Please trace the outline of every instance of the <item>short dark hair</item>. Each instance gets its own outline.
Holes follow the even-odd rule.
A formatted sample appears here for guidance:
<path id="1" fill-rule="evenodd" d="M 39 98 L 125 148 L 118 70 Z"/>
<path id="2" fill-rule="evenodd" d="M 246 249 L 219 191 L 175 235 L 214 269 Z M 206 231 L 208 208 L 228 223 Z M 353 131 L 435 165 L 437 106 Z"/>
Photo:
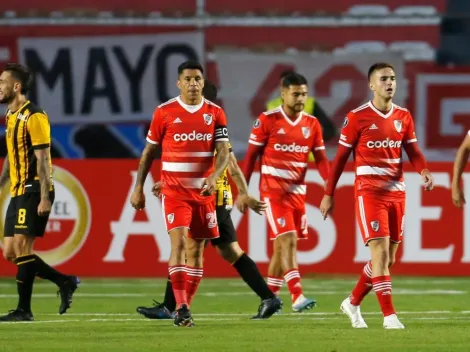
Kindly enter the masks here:
<path id="1" fill-rule="evenodd" d="M 20 82 L 21 86 L 21 94 L 27 94 L 30 90 L 33 78 L 33 75 L 29 68 L 23 65 L 15 63 L 9 63 L 4 66 L 4 71 L 8 71 L 13 77 L 16 80 Z"/>
<path id="2" fill-rule="evenodd" d="M 292 72 L 288 74 L 282 79 L 282 87 L 287 88 L 291 85 L 305 85 L 307 84 L 307 80 L 304 76 L 300 74 L 295 72 Z"/>
<path id="3" fill-rule="evenodd" d="M 392 64 L 384 62 L 379 62 L 374 64 L 369 68 L 368 73 L 368 78 L 369 82 L 372 75 L 376 70 L 380 70 L 386 68 L 390 68 L 395 71 L 395 70 Z"/>
<path id="4" fill-rule="evenodd" d="M 211 101 L 215 101 L 217 98 L 218 91 L 216 86 L 210 81 L 206 79 L 205 81 L 204 79 L 204 86 L 202 91 L 202 95 L 207 99 Z"/>
<path id="5" fill-rule="evenodd" d="M 185 69 L 187 69 L 200 70 L 203 75 L 204 71 L 202 65 L 198 62 L 193 60 L 189 60 L 184 62 L 178 66 L 178 76 L 182 74 Z"/>
<path id="6" fill-rule="evenodd" d="M 293 73 L 295 73 L 295 71 L 291 70 L 286 70 L 282 71 L 280 75 L 280 79 L 284 79 L 284 77 Z"/>

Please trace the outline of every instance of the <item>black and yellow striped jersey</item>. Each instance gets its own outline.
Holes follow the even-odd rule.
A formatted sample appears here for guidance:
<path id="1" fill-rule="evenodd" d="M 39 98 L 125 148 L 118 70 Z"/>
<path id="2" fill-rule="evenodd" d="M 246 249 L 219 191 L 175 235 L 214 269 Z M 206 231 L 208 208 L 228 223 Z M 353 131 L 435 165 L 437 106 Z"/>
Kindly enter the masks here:
<path id="1" fill-rule="evenodd" d="M 224 207 L 227 209 L 231 209 L 233 205 L 233 200 L 231 188 L 228 177 L 228 169 L 227 166 L 216 182 L 216 207 Z M 232 148 L 229 144 L 229 151 L 232 152 Z"/>
<path id="2" fill-rule="evenodd" d="M 45 112 L 29 101 L 28 101 L 15 112 L 7 110 L 6 115 L 6 139 L 8 154 L 8 158 L 10 169 L 10 192 L 13 197 L 29 192 L 40 192 L 39 176 L 37 170 L 37 159 L 33 150 L 50 147 L 51 142 L 49 121 Z M 50 155 L 49 156 L 49 162 L 51 170 L 51 179 L 52 177 L 52 165 Z M 51 191 L 53 186 L 51 181 Z"/>

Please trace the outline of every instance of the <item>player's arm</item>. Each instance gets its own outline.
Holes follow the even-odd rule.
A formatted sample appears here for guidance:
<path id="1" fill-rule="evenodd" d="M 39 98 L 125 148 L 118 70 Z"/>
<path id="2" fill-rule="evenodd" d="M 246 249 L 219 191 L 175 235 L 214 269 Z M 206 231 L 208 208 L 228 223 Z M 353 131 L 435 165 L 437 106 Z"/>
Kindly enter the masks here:
<path id="1" fill-rule="evenodd" d="M 433 189 L 434 180 L 428 168 L 428 166 L 424 156 L 420 150 L 418 145 L 417 140 L 414 129 L 414 124 L 411 116 L 403 139 L 403 147 L 411 163 L 415 169 L 421 176 L 424 183 L 425 190 L 429 191 Z"/>
<path id="2" fill-rule="evenodd" d="M 145 208 L 145 196 L 143 190 L 146 178 L 151 168 L 153 161 L 155 155 L 159 148 L 159 144 L 150 142 L 147 141 L 141 156 L 139 163 L 136 180 L 133 193 L 131 197 L 131 203 L 134 208 L 138 210 Z"/>
<path id="3" fill-rule="evenodd" d="M 312 146 L 312 151 L 317 168 L 322 178 L 326 182 L 328 179 L 330 170 L 329 163 L 326 153 L 325 149 L 326 149 L 324 144 L 322 127 L 319 122 L 315 126 L 313 148 Z"/>
<path id="4" fill-rule="evenodd" d="M 213 173 L 206 178 L 204 182 L 203 190 L 201 192 L 202 195 L 210 195 L 214 193 L 216 188 L 216 181 L 220 176 L 227 166 L 229 161 L 230 147 L 227 134 L 227 141 L 216 141 L 215 144 L 216 153 L 215 160 L 215 164 Z"/>
<path id="5" fill-rule="evenodd" d="M 256 164 L 256 162 L 258 158 L 262 153 L 264 148 L 264 146 L 259 146 L 249 143 L 245 158 L 243 165 L 243 172 L 246 182 L 249 183 Z"/>
<path id="6" fill-rule="evenodd" d="M 249 139 L 248 143 L 248 148 L 246 153 L 244 162 L 242 170 L 247 183 L 249 184 L 256 162 L 258 158 L 262 153 L 267 142 L 269 138 L 269 121 L 267 116 L 262 113 L 256 121 L 253 124 L 252 130 Z"/>
<path id="7" fill-rule="evenodd" d="M 234 153 L 230 151 L 228 167 L 228 171 L 238 190 L 238 197 L 236 202 L 238 210 L 243 213 L 246 211 L 247 207 L 250 208 L 259 214 L 266 209 L 267 205 L 265 203 L 258 200 L 248 194 L 248 186 L 245 178 L 241 169 L 238 164 L 237 160 Z"/>
<path id="8" fill-rule="evenodd" d="M 135 185 L 130 201 L 132 205 L 135 209 L 140 210 L 145 207 L 145 196 L 143 190 L 146 178 L 151 168 L 155 156 L 160 147 L 160 143 L 164 132 L 164 123 L 162 117 L 161 110 L 157 108 L 154 113 L 152 121 L 146 138 L 147 142 L 142 153 L 139 163 Z"/>
<path id="9" fill-rule="evenodd" d="M 135 185 L 134 190 L 137 190 L 143 192 L 143 187 L 145 183 L 146 178 L 151 168 L 155 154 L 156 154 L 160 144 L 155 144 L 147 142 L 142 153 L 139 163 Z"/>
<path id="10" fill-rule="evenodd" d="M 320 210 L 325 220 L 332 210 L 334 205 L 333 198 L 335 189 L 338 182 L 350 155 L 359 137 L 359 130 L 357 122 L 357 118 L 353 115 L 348 115 L 344 120 L 337 152 L 331 168 L 326 186 L 325 194 L 320 205 Z"/>
<path id="11" fill-rule="evenodd" d="M 49 192 L 51 188 L 50 160 L 50 147 L 45 147 L 47 148 L 35 149 L 34 148 L 34 152 L 37 160 L 37 172 L 39 177 L 40 187 L 41 199 L 45 199 L 49 200 Z"/>
<path id="12" fill-rule="evenodd" d="M 218 179 L 227 166 L 229 159 L 230 150 L 229 135 L 227 127 L 227 121 L 225 113 L 222 109 L 218 113 L 216 119 L 216 123 L 214 131 L 214 137 L 216 154 L 215 159 L 215 164 L 213 173 L 207 177 L 204 181 L 203 189 L 201 192 L 202 195 L 210 195 L 215 192 L 217 179 Z"/>
<path id="13" fill-rule="evenodd" d="M 457 152 L 455 160 L 453 169 L 452 186 L 452 198 L 454 205 L 458 207 L 462 207 L 466 203 L 463 191 L 461 185 L 461 178 L 464 170 L 469 158 L 470 152 L 470 130 L 469 132 L 460 146 Z"/>
<path id="14" fill-rule="evenodd" d="M 35 113 L 29 117 L 27 124 L 27 128 L 31 141 L 35 156 L 37 160 L 37 173 L 39 178 L 41 199 L 37 209 L 39 215 L 42 216 L 49 214 L 51 210 L 51 204 L 49 196 L 52 181 L 50 171 L 50 145 L 51 141 L 50 134 L 50 127 L 48 117 L 43 113 Z"/>
<path id="15" fill-rule="evenodd" d="M 8 155 L 8 153 L 5 157 L 4 162 L 2 167 L 2 171 L 0 175 L 0 189 L 2 189 L 9 180 L 10 174 L 9 175 L 10 169 Z"/>

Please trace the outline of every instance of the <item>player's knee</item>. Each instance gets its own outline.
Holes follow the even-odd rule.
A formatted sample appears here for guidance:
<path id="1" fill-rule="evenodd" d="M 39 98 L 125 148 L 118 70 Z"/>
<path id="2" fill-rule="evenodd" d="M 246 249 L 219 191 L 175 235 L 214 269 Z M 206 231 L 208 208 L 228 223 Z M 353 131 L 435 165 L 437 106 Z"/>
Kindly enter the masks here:
<path id="1" fill-rule="evenodd" d="M 282 256 L 285 256 L 296 251 L 297 245 L 296 241 L 295 234 L 289 234 L 291 233 L 280 236 L 277 240 L 280 244 L 280 251 Z"/>
<path id="2" fill-rule="evenodd" d="M 217 250 L 224 260 L 232 264 L 233 263 L 242 256 L 244 252 L 243 251 L 240 247 L 238 243 L 239 242 L 234 242 L 227 245 L 217 246 Z"/>
<path id="3" fill-rule="evenodd" d="M 22 235 L 15 235 L 11 244 L 15 253 L 15 257 L 32 254 L 32 249 L 34 241 L 34 239 L 35 238 Z"/>
<path id="4" fill-rule="evenodd" d="M 373 266 L 377 265 L 377 267 L 385 268 L 388 267 L 389 263 L 389 254 L 387 250 L 383 250 L 379 248 L 377 248 L 377 250 L 373 254 L 372 263 L 373 261 Z"/>
<path id="5" fill-rule="evenodd" d="M 204 250 L 204 247 L 205 241 L 190 241 L 190 242 L 187 246 L 186 252 L 187 254 L 188 259 L 191 258 L 195 259 L 198 258 L 202 258 Z"/>
<path id="6" fill-rule="evenodd" d="M 13 262 L 16 257 L 15 253 L 13 249 L 7 250 L 8 249 L 4 249 L 3 254 L 4 259 L 8 261 Z"/>

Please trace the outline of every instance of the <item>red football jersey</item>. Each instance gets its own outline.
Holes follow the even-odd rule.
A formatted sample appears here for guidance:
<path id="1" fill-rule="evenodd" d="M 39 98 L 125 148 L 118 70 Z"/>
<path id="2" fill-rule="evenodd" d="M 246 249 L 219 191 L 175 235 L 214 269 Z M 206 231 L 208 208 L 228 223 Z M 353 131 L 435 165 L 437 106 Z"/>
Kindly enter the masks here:
<path id="1" fill-rule="evenodd" d="M 371 101 L 348 113 L 344 121 L 339 143 L 346 147 L 353 148 L 356 177 L 355 186 L 357 195 L 371 193 L 380 196 L 394 199 L 398 198 L 405 199 L 405 187 L 402 166 L 402 148 L 405 144 L 417 142 L 414 129 L 414 124 L 410 112 L 406 109 L 394 104 L 388 113 L 384 114 L 374 107 Z"/>
<path id="2" fill-rule="evenodd" d="M 313 150 L 325 149 L 321 126 L 316 118 L 303 112 L 294 122 L 287 116 L 281 107 L 262 113 L 255 122 L 248 142 L 258 146 L 264 146 L 261 158 L 261 169 L 260 192 L 262 197 L 281 198 L 283 202 L 292 202 L 297 205 L 305 202 L 306 188 L 304 181 L 307 169 L 308 155 Z"/>
<path id="3" fill-rule="evenodd" d="M 203 99 L 201 103 L 195 106 L 184 104 L 178 96 L 158 106 L 153 115 L 152 122 L 147 137 L 149 143 L 162 145 L 162 166 L 161 171 L 162 193 L 169 197 L 202 203 L 213 201 L 213 197 L 200 196 L 203 185 L 203 181 L 213 172 L 215 141 L 229 141 L 227 127 L 226 116 L 222 108 L 207 100 Z"/>

